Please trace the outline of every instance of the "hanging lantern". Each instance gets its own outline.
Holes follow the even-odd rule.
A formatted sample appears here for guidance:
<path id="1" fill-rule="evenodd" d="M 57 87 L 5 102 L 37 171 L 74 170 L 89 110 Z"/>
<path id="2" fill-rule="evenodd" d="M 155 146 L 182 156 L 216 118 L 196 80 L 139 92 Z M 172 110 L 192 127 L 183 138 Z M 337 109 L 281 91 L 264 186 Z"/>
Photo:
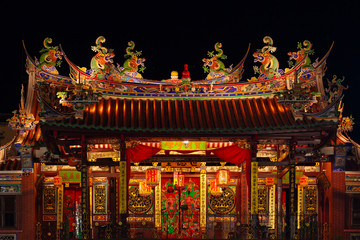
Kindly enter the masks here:
<path id="1" fill-rule="evenodd" d="M 176 185 L 174 186 L 178 185 L 178 181 L 179 177 L 178 176 L 178 172 L 174 171 L 173 174 L 173 185 Z"/>
<path id="2" fill-rule="evenodd" d="M 145 181 L 141 181 L 140 183 L 139 181 L 139 195 L 142 196 L 148 196 L 150 195 L 152 190 L 151 187 L 148 186 Z"/>
<path id="3" fill-rule="evenodd" d="M 216 185 L 220 187 L 220 188 L 227 187 L 230 183 L 230 171 L 225 169 L 219 169 L 216 173 Z"/>
<path id="4" fill-rule="evenodd" d="M 183 187 L 185 186 L 185 175 L 181 173 L 179 174 L 178 175 L 178 187 L 182 188 Z"/>
<path id="5" fill-rule="evenodd" d="M 151 168 L 146 170 L 146 182 L 147 186 L 152 187 L 154 187 L 158 185 L 160 181 L 160 170 L 156 168 Z"/>
<path id="6" fill-rule="evenodd" d="M 217 187 L 216 180 L 212 180 L 214 181 L 210 181 L 210 194 L 214 196 L 220 196 L 222 193 L 222 191 L 220 187 L 218 185 Z"/>

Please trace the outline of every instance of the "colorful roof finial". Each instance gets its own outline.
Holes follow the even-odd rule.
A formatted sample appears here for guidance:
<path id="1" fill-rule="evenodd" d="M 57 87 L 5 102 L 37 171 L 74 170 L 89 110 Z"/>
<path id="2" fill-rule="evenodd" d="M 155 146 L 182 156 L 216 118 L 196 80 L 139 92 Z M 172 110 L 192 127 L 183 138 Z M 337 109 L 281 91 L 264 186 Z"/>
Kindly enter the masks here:
<path id="1" fill-rule="evenodd" d="M 310 41 L 306 40 L 301 44 L 301 42 L 298 42 L 297 48 L 300 50 L 296 52 L 288 52 L 288 54 L 290 57 L 289 62 L 288 60 L 289 67 L 293 67 L 295 65 L 299 63 L 305 58 L 304 62 L 302 65 L 302 69 L 306 70 L 304 69 L 310 70 L 314 68 L 311 63 L 311 61 L 308 55 L 312 55 L 314 54 L 314 50 L 312 49 L 312 45 Z M 296 62 L 295 64 L 290 60 L 294 59 Z"/>
<path id="2" fill-rule="evenodd" d="M 91 59 L 91 64 L 90 62 L 91 69 L 87 73 L 94 77 L 96 77 L 100 79 L 111 80 L 112 80 L 111 74 L 111 70 L 113 67 L 112 62 L 113 64 L 113 59 L 112 59 L 115 55 L 113 51 L 113 49 L 107 49 L 107 48 L 100 45 L 106 41 L 105 37 L 101 36 L 99 36 L 96 40 L 96 46 L 91 46 L 92 51 L 93 51 L 98 53 Z"/>
<path id="3" fill-rule="evenodd" d="M 39 121 L 35 121 L 35 117 L 31 114 L 27 114 L 25 109 L 24 92 L 24 87 L 22 84 L 21 95 L 21 99 L 19 109 L 19 114 L 17 114 L 17 109 L 13 111 L 14 116 L 9 119 L 7 119 L 9 128 L 19 131 L 22 133 L 28 130 L 30 130 L 34 129 L 36 125 Z"/>
<path id="4" fill-rule="evenodd" d="M 59 74 L 55 66 L 56 66 L 60 67 L 62 60 L 61 62 L 62 56 L 61 58 L 62 53 L 59 50 L 58 46 L 51 47 L 53 46 L 48 45 L 52 43 L 52 38 L 45 38 L 43 42 L 44 46 L 44 48 L 39 52 L 43 54 L 40 57 L 40 62 L 38 66 L 37 67 L 45 71 L 49 72 L 53 74 Z"/>
<path id="5" fill-rule="evenodd" d="M 272 53 L 276 51 L 276 47 L 273 46 L 273 41 L 271 37 L 267 36 L 266 35 L 263 39 L 263 43 L 268 44 L 261 49 L 258 49 L 253 55 L 254 59 L 255 57 L 254 62 L 259 62 L 262 64 L 259 69 L 259 67 L 258 66 L 254 66 L 254 72 L 260 74 L 259 78 L 268 79 L 280 76 L 284 73 L 283 71 L 279 69 L 279 62 L 275 56 L 270 53 Z M 262 79 L 257 79 L 260 80 Z"/>
<path id="6" fill-rule="evenodd" d="M 202 60 L 204 63 L 203 68 L 205 73 L 209 73 L 206 79 L 210 80 L 211 79 L 222 77 L 226 76 L 232 69 L 231 67 L 226 69 L 224 63 L 219 59 L 226 59 L 227 57 L 224 53 L 223 55 L 223 50 L 221 49 L 222 45 L 221 43 L 217 42 L 214 47 L 217 52 L 218 53 L 214 54 L 214 51 L 208 51 L 208 56 L 212 58 L 208 59 L 204 58 Z"/>
<path id="7" fill-rule="evenodd" d="M 133 51 L 135 47 L 135 43 L 133 41 L 129 41 L 131 42 L 128 42 L 128 46 L 126 49 L 126 54 L 123 56 L 128 59 L 126 59 L 123 65 L 124 66 L 120 68 L 121 73 L 135 78 L 143 78 L 140 72 L 142 73 L 147 68 L 144 66 L 145 58 L 140 58 L 142 51 L 137 51 L 133 52 Z"/>
<path id="8" fill-rule="evenodd" d="M 188 64 L 184 64 L 184 69 L 182 73 L 182 79 L 187 79 L 191 80 L 190 73 L 188 69 Z"/>

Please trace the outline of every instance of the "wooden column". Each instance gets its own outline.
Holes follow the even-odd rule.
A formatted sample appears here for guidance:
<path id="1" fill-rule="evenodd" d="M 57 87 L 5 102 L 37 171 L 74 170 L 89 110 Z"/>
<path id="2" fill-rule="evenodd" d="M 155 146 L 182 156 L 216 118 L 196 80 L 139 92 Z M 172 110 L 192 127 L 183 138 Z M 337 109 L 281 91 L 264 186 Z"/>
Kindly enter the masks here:
<path id="1" fill-rule="evenodd" d="M 90 212 L 89 197 L 88 180 L 88 176 L 87 155 L 87 148 L 86 144 L 85 137 L 86 136 L 82 135 L 81 142 L 81 161 L 81 193 L 81 199 L 82 221 L 82 239 L 90 239 L 90 227 L 89 220 Z"/>
<path id="2" fill-rule="evenodd" d="M 332 231 L 334 238 L 343 239 L 345 239 L 345 231 L 344 233 L 345 225 L 345 218 L 346 214 L 345 207 L 345 203 L 346 203 L 344 195 L 345 195 L 345 172 L 335 172 L 333 171 L 331 176 L 332 182 L 331 181 L 332 197 L 331 195 L 332 201 L 332 206 L 330 206 L 330 215 L 332 211 L 332 227 L 331 225 Z"/>
<path id="3" fill-rule="evenodd" d="M 126 154 L 126 143 L 123 135 L 121 136 L 120 147 L 120 155 L 121 153 L 119 167 L 120 172 L 119 181 L 119 211 L 120 217 L 119 222 L 121 234 L 122 239 L 127 237 L 127 222 L 128 208 L 127 204 L 128 196 L 128 175 L 127 170 L 130 169 L 127 165 Z"/>
<path id="4" fill-rule="evenodd" d="M 277 231 L 277 235 L 278 239 L 281 239 L 282 235 L 283 223 L 283 218 L 282 199 L 282 178 L 281 173 L 282 169 L 280 165 L 277 169 L 278 173 L 279 175 L 280 173 L 280 177 L 277 178 L 277 222 L 276 220 L 277 226 L 276 225 Z"/>

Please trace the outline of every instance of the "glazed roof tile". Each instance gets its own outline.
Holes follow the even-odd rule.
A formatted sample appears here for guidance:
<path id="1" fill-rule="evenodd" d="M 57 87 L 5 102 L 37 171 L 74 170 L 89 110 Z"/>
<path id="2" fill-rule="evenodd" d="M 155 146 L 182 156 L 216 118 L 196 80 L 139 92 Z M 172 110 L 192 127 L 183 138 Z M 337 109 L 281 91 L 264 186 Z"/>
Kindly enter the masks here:
<path id="1" fill-rule="evenodd" d="M 224 99 L 146 99 L 124 98 L 101 98 L 99 102 L 84 110 L 83 119 L 75 119 L 74 117 L 42 122 L 44 125 L 85 129 L 106 130 L 122 131 L 126 132 L 175 133 L 210 133 L 233 134 L 237 132 L 260 131 L 316 127 L 334 124 L 336 124 L 330 121 L 317 120 L 305 117 L 301 120 L 296 120 L 290 110 L 282 104 L 277 102 L 276 98 L 271 98 Z"/>

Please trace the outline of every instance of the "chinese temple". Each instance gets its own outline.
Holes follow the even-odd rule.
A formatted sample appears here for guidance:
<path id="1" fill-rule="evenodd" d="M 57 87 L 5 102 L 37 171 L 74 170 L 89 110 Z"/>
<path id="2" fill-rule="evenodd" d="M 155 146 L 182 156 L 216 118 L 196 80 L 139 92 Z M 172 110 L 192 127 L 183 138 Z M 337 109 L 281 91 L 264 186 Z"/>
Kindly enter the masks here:
<path id="1" fill-rule="evenodd" d="M 260 49 L 254 50 L 249 44 L 237 65 L 225 66 L 226 56 L 219 42 L 202 60 L 206 79 L 192 80 L 186 63 L 181 74 L 170 69 L 169 79 L 151 80 L 144 78 L 146 60 L 131 40 L 125 48 L 123 64 L 114 63 L 115 51 L 106 46 L 106 39 L 100 35 L 89 49 L 94 55 L 87 66 L 79 66 L 70 59 L 64 46 L 54 46 L 51 38 L 45 38 L 39 58 L 30 55 L 24 44 L 28 82 L 22 89 L 19 107 L 8 120 L 8 126 L 16 132 L 16 136 L 0 148 L 0 239 L 118 239 L 122 238 L 195 239 L 328 239 L 336 238 L 353 239 L 360 237 L 360 146 L 349 137 L 354 122 L 352 117 L 343 116 L 344 79 L 336 76 L 326 78 L 326 61 L 332 51 L 333 43 L 326 54 L 315 59 L 311 41 L 306 40 L 296 44 L 288 51 L 288 63 L 280 63 L 275 55 L 277 48 L 272 38 L 267 36 L 255 44 Z M 243 80 L 243 73 L 246 65 L 253 65 L 253 77 Z"/>

